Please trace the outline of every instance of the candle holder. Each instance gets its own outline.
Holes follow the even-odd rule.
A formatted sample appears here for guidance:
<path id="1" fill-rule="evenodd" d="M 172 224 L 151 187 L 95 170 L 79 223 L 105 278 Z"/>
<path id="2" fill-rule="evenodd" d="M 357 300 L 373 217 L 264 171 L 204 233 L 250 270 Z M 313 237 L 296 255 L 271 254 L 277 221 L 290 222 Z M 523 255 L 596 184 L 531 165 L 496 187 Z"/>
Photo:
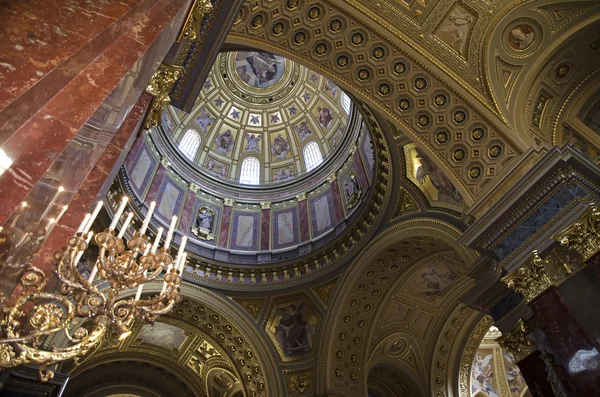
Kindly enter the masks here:
<path id="1" fill-rule="evenodd" d="M 95 217 L 87 216 L 78 232 L 68 240 L 67 247 L 54 255 L 57 262 L 54 272 L 61 284 L 56 292 L 44 292 L 47 280 L 42 270 L 30 264 L 21 276 L 20 283 L 23 292 L 13 305 L 5 306 L 6 296 L 0 303 L 4 307 L 0 321 L 0 369 L 29 364 L 39 364 L 39 379 L 43 382 L 53 379 L 54 373 L 46 368 L 58 362 L 81 357 L 99 345 L 106 335 L 111 334 L 122 340 L 131 334 L 129 327 L 134 318 L 140 318 L 151 324 L 161 315 L 169 312 L 175 303 L 180 301 L 179 287 L 185 259 L 183 252 L 186 239 L 183 240 L 176 261 L 172 257 L 168 246 L 157 249 L 162 229 L 152 245 L 146 236 L 138 231 L 125 244 L 120 233 L 117 237 L 112 227 L 95 235 L 94 239 L 99 247 L 99 256 L 88 280 L 77 269 L 78 262 L 93 236 L 87 230 Z M 142 287 L 147 283 L 159 279 L 164 270 L 163 289 L 158 295 L 141 299 Z M 61 331 L 65 332 L 68 342 L 66 347 L 41 348 L 46 338 Z M 138 288 L 135 298 L 120 296 L 125 288 Z M 92 283 L 96 277 L 101 278 L 100 283 Z M 102 291 L 97 287 L 106 284 Z M 152 215 L 150 210 L 147 219 Z"/>

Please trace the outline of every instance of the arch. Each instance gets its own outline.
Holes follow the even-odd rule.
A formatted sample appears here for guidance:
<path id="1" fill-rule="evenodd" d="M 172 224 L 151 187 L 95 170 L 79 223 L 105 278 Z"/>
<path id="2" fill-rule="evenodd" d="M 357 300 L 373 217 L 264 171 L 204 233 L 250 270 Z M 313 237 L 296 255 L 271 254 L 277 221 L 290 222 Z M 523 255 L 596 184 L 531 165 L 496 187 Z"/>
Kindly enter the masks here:
<path id="1" fill-rule="evenodd" d="M 253 157 L 246 157 L 242 163 L 240 174 L 239 182 L 243 184 L 255 185 L 259 185 L 260 181 L 260 162 L 257 158 Z"/>
<path id="2" fill-rule="evenodd" d="M 307 173 L 319 166 L 323 161 L 323 157 L 320 150 L 319 146 L 316 141 L 312 141 L 305 145 L 303 150 L 303 154 L 306 170 Z"/>
<path id="3" fill-rule="evenodd" d="M 201 139 L 198 133 L 192 129 L 188 129 L 185 134 L 179 143 L 178 148 L 183 155 L 193 162 L 200 146 Z"/>
<path id="4" fill-rule="evenodd" d="M 436 219 L 424 218 L 403 221 L 385 231 L 372 241 L 371 246 L 357 257 L 336 288 L 336 293 L 323 328 L 327 330 L 327 336 L 323 338 L 320 352 L 317 388 L 318 393 L 344 391 L 349 395 L 365 395 L 367 391 L 367 375 L 359 368 L 367 368 L 369 363 L 369 352 L 373 351 L 373 336 L 377 318 L 385 305 L 382 302 L 390 288 L 395 284 L 394 280 L 411 270 L 410 264 L 439 252 L 446 251 L 451 248 L 457 257 L 464 263 L 463 270 L 466 271 L 476 260 L 477 256 L 473 251 L 455 242 L 462 232 L 448 223 Z M 423 239 L 425 237 L 437 241 L 439 246 L 431 251 L 426 250 L 409 263 L 402 264 L 402 260 L 391 260 L 402 253 L 398 252 L 404 241 Z M 367 280 L 374 279 L 385 269 L 386 282 L 377 286 L 378 291 L 374 294 Z M 354 366 L 345 370 L 338 367 L 340 352 L 342 356 L 351 356 Z M 380 258 L 384 252 L 391 257 L 384 259 Z M 429 246 L 430 241 L 423 241 L 423 247 Z M 357 325 L 357 321 L 363 320 L 363 326 Z M 446 310 L 444 317 L 452 311 Z M 448 380 L 449 383 L 454 382 L 453 378 Z M 397 264 L 403 266 L 403 272 Z"/>
<path id="5" fill-rule="evenodd" d="M 600 99 L 597 94 L 591 107 L 586 113 L 583 119 L 584 124 L 588 127 L 595 132 L 600 134 Z"/>

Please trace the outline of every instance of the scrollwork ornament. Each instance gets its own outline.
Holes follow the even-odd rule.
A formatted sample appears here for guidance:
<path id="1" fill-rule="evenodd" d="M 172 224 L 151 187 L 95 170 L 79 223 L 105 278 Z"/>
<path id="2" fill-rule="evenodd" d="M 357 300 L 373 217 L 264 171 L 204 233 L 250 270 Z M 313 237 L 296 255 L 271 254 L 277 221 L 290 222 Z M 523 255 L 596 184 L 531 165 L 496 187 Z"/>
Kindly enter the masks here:
<path id="1" fill-rule="evenodd" d="M 209 14 L 214 10 L 210 0 L 196 0 L 193 5 L 180 35 L 177 40 L 179 43 L 182 39 L 186 39 L 192 42 L 199 42 L 200 37 L 202 22 L 205 14 Z"/>
<path id="2" fill-rule="evenodd" d="M 534 251 L 530 263 L 522 266 L 512 273 L 501 279 L 510 288 L 516 292 L 522 294 L 528 304 L 535 298 L 543 293 L 552 283 L 547 274 L 544 264 L 544 260 L 538 255 L 537 251 Z"/>
<path id="3" fill-rule="evenodd" d="M 521 318 L 511 331 L 502 335 L 498 340 L 499 344 L 512 355 L 517 363 L 535 351 L 535 346 L 533 342 L 529 337 L 530 329 Z"/>
<path id="4" fill-rule="evenodd" d="M 600 251 L 600 208 L 592 204 L 577 221 L 553 237 L 557 241 L 562 245 L 579 253 L 584 262 Z"/>
<path id="5" fill-rule="evenodd" d="M 154 96 L 149 109 L 144 125 L 145 128 L 149 130 L 160 125 L 161 115 L 163 110 L 171 101 L 169 94 L 173 86 L 179 77 L 182 71 L 182 67 L 163 64 L 161 64 L 157 71 L 153 75 L 146 90 L 149 93 Z"/>

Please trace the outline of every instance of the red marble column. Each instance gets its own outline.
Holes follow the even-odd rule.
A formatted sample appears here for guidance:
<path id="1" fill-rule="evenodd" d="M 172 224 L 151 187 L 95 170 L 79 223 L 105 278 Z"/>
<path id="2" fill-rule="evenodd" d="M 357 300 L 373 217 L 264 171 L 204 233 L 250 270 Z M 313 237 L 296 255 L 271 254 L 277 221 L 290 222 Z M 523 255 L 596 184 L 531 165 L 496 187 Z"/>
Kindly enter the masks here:
<path id="1" fill-rule="evenodd" d="M 299 210 L 300 234 L 300 239 L 302 242 L 310 240 L 310 233 L 308 213 L 307 200 L 303 199 L 298 201 Z"/>
<path id="2" fill-rule="evenodd" d="M 270 234 L 271 226 L 270 228 L 271 214 L 271 209 L 261 209 L 261 235 L 260 250 L 270 250 Z"/>
<path id="3" fill-rule="evenodd" d="M 593 342 L 589 340 L 587 336 L 563 302 L 558 288 L 552 286 L 541 295 L 531 302 L 530 306 L 535 316 L 536 321 L 556 355 L 557 360 L 565 370 L 577 392 L 577 396 L 600 396 L 600 371 L 589 366 L 595 362 L 599 362 L 600 358 Z"/>
<path id="4" fill-rule="evenodd" d="M 334 206 L 335 220 L 334 224 L 341 222 L 344 218 L 344 210 L 343 206 L 344 206 L 340 193 L 339 184 L 336 178 L 331 184 L 332 201 Z"/>
<path id="5" fill-rule="evenodd" d="M 221 222 L 220 226 L 218 246 L 221 247 L 226 248 L 228 245 L 229 236 L 231 220 L 232 216 L 232 207 L 228 205 L 223 205 L 223 213 Z"/>
<path id="6" fill-rule="evenodd" d="M 554 394 L 551 385 L 548 380 L 548 374 L 546 371 L 546 366 L 544 362 L 540 357 L 538 352 L 534 352 L 517 363 L 518 366 L 526 382 L 530 392 L 533 397 L 540 397 L 553 396 Z"/>
<path id="7" fill-rule="evenodd" d="M 364 165 L 361 158 L 358 149 L 355 153 L 354 160 L 357 172 L 360 185 L 361 189 L 364 191 L 369 184 L 368 179 L 365 172 Z"/>
<path id="8" fill-rule="evenodd" d="M 191 227 L 195 225 L 196 219 L 192 218 L 194 208 L 195 200 L 195 193 L 190 190 L 187 194 L 181 214 L 179 222 L 178 229 L 184 235 L 189 235 Z"/>
<path id="9" fill-rule="evenodd" d="M 102 168 L 106 178 L 110 158 L 119 157 L 129 138 L 117 133 L 181 29 L 190 0 L 105 0 L 102 5 L 54 0 L 26 0 L 0 3 L 0 63 L 0 94 L 0 147 L 13 163 L 0 177 L 0 222 L 9 241 L 0 266 L 1 289 L 9 294 L 15 279 L 6 277 L 6 264 L 23 265 L 42 249 L 56 222 L 64 210 L 75 199 L 84 200 L 88 193 L 82 190 L 82 184 L 95 178 L 100 183 L 102 173 L 94 174 L 94 167 Z M 73 210 L 62 233 L 73 227 L 77 211 Z M 101 162 L 103 153 L 108 153 L 105 162 Z M 140 117 L 144 109 L 140 108 L 136 110 Z M 40 78 L 33 79 L 31 71 Z M 24 201 L 28 206 L 22 211 Z"/>

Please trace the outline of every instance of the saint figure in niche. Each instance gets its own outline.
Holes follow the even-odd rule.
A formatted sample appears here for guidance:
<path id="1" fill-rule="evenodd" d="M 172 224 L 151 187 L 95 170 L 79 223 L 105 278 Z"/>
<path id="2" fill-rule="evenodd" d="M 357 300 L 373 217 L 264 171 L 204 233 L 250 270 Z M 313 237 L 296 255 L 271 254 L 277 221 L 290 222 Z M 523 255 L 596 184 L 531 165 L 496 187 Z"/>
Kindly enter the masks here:
<path id="1" fill-rule="evenodd" d="M 232 133 L 229 129 L 218 135 L 215 142 L 216 148 L 216 152 L 222 155 L 227 156 L 229 152 L 233 151 L 234 142 Z"/>
<path id="2" fill-rule="evenodd" d="M 245 134 L 245 138 L 247 143 L 245 148 L 244 151 L 249 152 L 247 151 L 260 152 L 259 143 L 261 139 L 261 136 L 256 134 L 249 134 L 247 131 Z"/>
<path id="3" fill-rule="evenodd" d="M 271 152 L 274 157 L 278 160 L 284 160 L 287 155 L 290 149 L 289 144 L 279 133 L 271 145 Z"/>
<path id="4" fill-rule="evenodd" d="M 192 229 L 192 233 L 198 237 L 203 240 L 214 240 L 214 234 L 212 234 L 213 222 L 215 216 L 215 212 L 212 208 L 205 206 L 199 208 L 195 226 Z"/>
<path id="5" fill-rule="evenodd" d="M 346 179 L 344 186 L 344 190 L 347 198 L 346 203 L 346 208 L 349 209 L 353 208 L 358 202 L 362 194 L 362 190 L 361 190 L 355 173 L 353 171 Z"/>
<path id="6" fill-rule="evenodd" d="M 332 113 L 330 109 L 325 107 L 323 108 L 319 107 L 317 108 L 318 114 L 318 119 L 319 123 L 322 128 L 330 128 L 332 125 L 334 119 Z"/>

